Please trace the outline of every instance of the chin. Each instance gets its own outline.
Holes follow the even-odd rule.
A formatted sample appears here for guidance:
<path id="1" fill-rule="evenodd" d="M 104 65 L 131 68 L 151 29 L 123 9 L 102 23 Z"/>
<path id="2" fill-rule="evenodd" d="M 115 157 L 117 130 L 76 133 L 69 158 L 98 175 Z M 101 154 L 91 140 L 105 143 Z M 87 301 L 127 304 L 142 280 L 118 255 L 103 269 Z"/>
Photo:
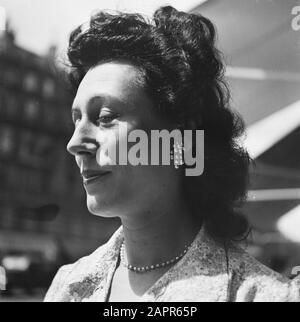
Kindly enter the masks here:
<path id="1" fill-rule="evenodd" d="M 87 195 L 87 207 L 90 213 L 94 215 L 107 218 L 111 218 L 115 217 L 113 210 L 112 212 L 112 207 L 110 207 L 107 201 L 101 200 L 97 200 L 95 196 L 91 196 Z"/>

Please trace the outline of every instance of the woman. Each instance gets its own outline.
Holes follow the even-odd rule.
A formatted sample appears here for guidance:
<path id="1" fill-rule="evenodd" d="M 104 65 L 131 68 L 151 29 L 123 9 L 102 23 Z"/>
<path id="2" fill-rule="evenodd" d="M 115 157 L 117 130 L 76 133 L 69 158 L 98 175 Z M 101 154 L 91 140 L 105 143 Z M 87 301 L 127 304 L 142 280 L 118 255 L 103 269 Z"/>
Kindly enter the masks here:
<path id="1" fill-rule="evenodd" d="M 237 209 L 246 193 L 249 159 L 247 153 L 235 141 L 243 132 L 243 125 L 240 118 L 228 107 L 228 92 L 223 76 L 224 66 L 215 45 L 215 30 L 211 22 L 202 16 L 180 12 L 169 6 L 157 10 L 151 22 L 137 14 L 112 14 L 101 12 L 92 17 L 88 27 L 79 27 L 71 34 L 68 53 L 71 64 L 70 78 L 76 95 L 72 107 L 72 115 L 75 126 L 74 133 L 68 145 L 68 151 L 74 155 L 82 176 L 87 196 L 87 207 L 92 214 L 104 217 L 120 217 L 122 224 L 107 243 L 88 256 L 81 259 L 74 264 L 63 266 L 57 274 L 46 296 L 45 301 L 273 301 L 299 300 L 299 291 L 294 284 L 262 265 L 248 255 L 237 245 L 237 241 L 245 237 L 248 229 L 245 219 L 237 213 Z M 146 165 L 120 164 L 120 152 L 116 158 L 119 162 L 115 165 L 112 155 L 106 152 L 125 144 L 129 134 L 136 130 L 141 130 L 148 134 L 162 129 L 173 130 L 205 130 L 204 173 L 199 176 L 187 176 L 185 172 L 187 165 Z M 197 149 L 198 142 L 193 142 L 193 152 Z M 129 141 L 126 153 L 133 146 Z M 146 151 L 153 151 L 151 145 Z"/>

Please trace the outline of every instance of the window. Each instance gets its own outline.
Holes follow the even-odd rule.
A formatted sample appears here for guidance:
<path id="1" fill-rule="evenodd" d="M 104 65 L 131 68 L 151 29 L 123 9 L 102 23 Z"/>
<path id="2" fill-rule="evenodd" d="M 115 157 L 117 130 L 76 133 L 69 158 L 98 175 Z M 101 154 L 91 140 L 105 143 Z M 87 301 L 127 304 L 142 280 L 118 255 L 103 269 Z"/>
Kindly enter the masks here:
<path id="1" fill-rule="evenodd" d="M 38 88 L 38 80 L 35 74 L 31 73 L 30 73 L 26 75 L 24 79 L 24 89 L 29 92 L 33 92 L 37 90 Z"/>
<path id="2" fill-rule="evenodd" d="M 29 120 L 33 120 L 37 118 L 39 111 L 39 102 L 36 100 L 28 100 L 25 104 L 24 109 L 25 113 L 25 117 Z"/>
<path id="3" fill-rule="evenodd" d="M 15 134 L 12 127 L 11 127 L 7 125 L 2 125 L 1 123 L 0 128 L 0 155 L 8 155 L 12 153 L 15 145 Z"/>
<path id="4" fill-rule="evenodd" d="M 10 116 L 14 116 L 17 115 L 18 111 L 19 103 L 17 98 L 14 93 L 8 92 L 5 96 L 4 107 L 6 111 L 5 113 Z"/>
<path id="5" fill-rule="evenodd" d="M 55 84 L 53 80 L 49 78 L 48 78 L 44 81 L 43 86 L 43 92 L 44 96 L 49 98 L 54 96 L 55 92 Z"/>

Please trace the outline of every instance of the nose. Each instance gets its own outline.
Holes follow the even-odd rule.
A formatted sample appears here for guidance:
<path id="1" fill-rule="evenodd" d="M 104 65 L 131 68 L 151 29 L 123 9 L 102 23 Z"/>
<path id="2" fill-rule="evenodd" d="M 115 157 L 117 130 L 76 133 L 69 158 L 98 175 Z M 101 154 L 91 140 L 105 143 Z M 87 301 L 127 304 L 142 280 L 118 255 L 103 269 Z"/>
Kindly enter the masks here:
<path id="1" fill-rule="evenodd" d="M 96 137 L 95 129 L 93 128 L 93 124 L 89 124 L 87 121 L 81 120 L 77 127 L 76 127 L 72 136 L 70 140 L 67 145 L 67 151 L 71 154 L 75 156 L 91 156 L 95 155 L 99 147 L 99 143 L 97 142 Z"/>

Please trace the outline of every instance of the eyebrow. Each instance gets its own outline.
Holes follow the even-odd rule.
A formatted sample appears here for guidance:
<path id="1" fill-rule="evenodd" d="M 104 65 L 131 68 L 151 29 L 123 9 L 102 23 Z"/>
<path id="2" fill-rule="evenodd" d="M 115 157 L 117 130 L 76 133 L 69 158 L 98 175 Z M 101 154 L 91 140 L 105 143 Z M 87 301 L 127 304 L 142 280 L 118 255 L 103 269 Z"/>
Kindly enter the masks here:
<path id="1" fill-rule="evenodd" d="M 92 100 L 97 99 L 97 98 L 105 100 L 103 99 L 107 98 L 103 95 L 95 95 L 91 97 L 90 97 L 87 103 L 88 106 L 90 104 Z M 71 109 L 72 111 L 75 110 L 80 110 L 79 105 L 81 104 L 74 104 L 75 100 L 74 99 L 73 104 Z"/>
<path id="2" fill-rule="evenodd" d="M 102 100 L 102 102 L 116 103 L 119 104 L 123 105 L 125 104 L 129 106 L 132 106 L 132 103 L 127 101 L 125 102 L 122 101 L 117 98 L 110 95 L 106 95 L 96 94 L 94 96 L 90 97 L 88 101 L 87 102 L 87 106 L 91 105 L 93 102 L 93 100 L 98 100 L 96 99 Z M 75 104 L 77 105 L 73 105 L 71 109 L 71 112 L 81 112 L 79 106 L 79 105 Z"/>

